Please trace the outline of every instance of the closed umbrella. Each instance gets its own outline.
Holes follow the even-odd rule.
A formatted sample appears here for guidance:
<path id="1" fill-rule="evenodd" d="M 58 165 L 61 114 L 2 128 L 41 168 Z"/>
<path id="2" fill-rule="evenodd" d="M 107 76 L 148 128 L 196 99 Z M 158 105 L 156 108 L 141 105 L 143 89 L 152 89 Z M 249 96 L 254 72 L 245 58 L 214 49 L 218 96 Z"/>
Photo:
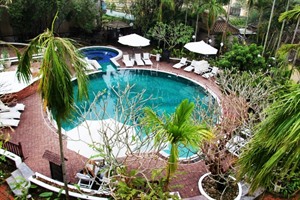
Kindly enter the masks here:
<path id="1" fill-rule="evenodd" d="M 130 34 L 125 36 L 120 36 L 118 40 L 118 42 L 124 45 L 130 46 L 133 47 L 142 47 L 150 45 L 150 40 L 141 36 L 137 34 L 133 33 L 134 34 Z"/>
<path id="2" fill-rule="evenodd" d="M 202 40 L 198 42 L 190 42 L 184 45 L 185 48 L 192 52 L 201 54 L 206 55 L 213 55 L 217 54 L 218 51 L 219 50 L 206 43 Z"/>

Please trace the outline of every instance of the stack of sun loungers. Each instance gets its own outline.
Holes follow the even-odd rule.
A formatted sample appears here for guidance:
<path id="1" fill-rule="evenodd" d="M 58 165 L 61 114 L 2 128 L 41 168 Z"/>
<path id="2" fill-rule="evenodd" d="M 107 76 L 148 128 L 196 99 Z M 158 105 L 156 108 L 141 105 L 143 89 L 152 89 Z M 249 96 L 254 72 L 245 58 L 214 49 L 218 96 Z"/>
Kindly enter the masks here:
<path id="1" fill-rule="evenodd" d="M 194 72 L 197 74 L 202 74 L 206 73 L 210 71 L 210 67 L 208 62 L 204 60 L 201 60 L 195 67 Z"/>
<path id="2" fill-rule="evenodd" d="M 19 124 L 21 115 L 21 111 L 22 111 L 25 109 L 25 105 L 23 104 L 19 104 L 19 103 L 12 107 L 9 107 L 5 105 L 0 101 L 0 127 L 17 127 Z"/>

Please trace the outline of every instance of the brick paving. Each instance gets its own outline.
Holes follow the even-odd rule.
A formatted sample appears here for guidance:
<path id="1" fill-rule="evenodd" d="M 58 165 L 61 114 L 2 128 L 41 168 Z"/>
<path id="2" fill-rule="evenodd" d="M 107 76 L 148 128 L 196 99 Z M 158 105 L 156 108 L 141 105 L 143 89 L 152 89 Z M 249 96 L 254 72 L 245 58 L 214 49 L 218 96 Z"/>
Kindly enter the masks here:
<path id="1" fill-rule="evenodd" d="M 52 128 L 45 116 L 42 106 L 40 95 L 37 92 L 18 101 L 26 105 L 25 110 L 21 116 L 20 123 L 18 127 L 11 134 L 11 141 L 16 143 L 21 142 L 23 147 L 23 151 L 26 158 L 25 162 L 33 171 L 41 173 L 47 176 L 51 177 L 50 171 L 49 162 L 42 157 L 45 151 L 48 150 L 53 152 L 59 154 L 58 136 L 53 127 Z M 199 195 L 198 184 L 199 177 L 206 172 L 206 167 L 202 160 L 197 162 L 189 164 L 180 164 L 179 166 L 178 173 L 171 183 L 172 186 L 178 185 L 177 189 L 182 197 L 195 197 Z M 220 96 L 220 92 L 216 84 L 212 81 L 205 79 L 198 75 L 192 72 L 186 72 L 181 69 L 175 69 L 171 67 L 176 61 L 170 63 L 164 62 L 156 62 L 154 56 L 151 59 L 153 63 L 152 69 L 166 71 L 187 77 L 200 83 L 203 87 L 212 91 L 217 95 Z M 75 175 L 84 165 L 86 158 L 85 158 L 66 148 L 66 141 L 64 141 L 64 151 L 65 153 L 67 173 L 69 182 L 73 183 L 76 182 Z M 124 67 L 122 61 L 120 60 L 120 67 Z M 122 51 L 132 51 L 128 48 Z M 138 68 L 151 68 L 143 66 Z"/>
<path id="2" fill-rule="evenodd" d="M 14 200 L 14 198 L 10 192 L 8 191 L 10 191 L 9 186 L 5 183 L 4 183 L 0 185 L 0 200 Z"/>

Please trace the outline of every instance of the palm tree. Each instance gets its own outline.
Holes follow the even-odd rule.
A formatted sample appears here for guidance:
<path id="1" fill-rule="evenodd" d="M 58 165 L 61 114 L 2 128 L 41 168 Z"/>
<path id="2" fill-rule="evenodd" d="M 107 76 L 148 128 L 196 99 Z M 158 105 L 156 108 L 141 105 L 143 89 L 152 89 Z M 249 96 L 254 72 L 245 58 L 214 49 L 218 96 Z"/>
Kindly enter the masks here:
<path id="1" fill-rule="evenodd" d="M 204 124 L 200 125 L 196 124 L 191 118 L 194 108 L 194 104 L 187 99 L 184 99 L 179 105 L 176 109 L 174 115 L 168 116 L 164 115 L 161 119 L 152 109 L 148 107 L 144 109 L 145 117 L 142 119 L 145 124 L 146 130 L 155 134 L 154 139 L 155 144 L 161 144 L 161 142 L 169 142 L 171 145 L 170 155 L 168 159 L 166 179 L 166 183 L 165 188 L 167 189 L 171 177 L 175 172 L 177 168 L 179 155 L 178 154 L 178 147 L 180 143 L 186 146 L 199 147 L 202 140 L 207 140 L 212 138 L 212 134 L 207 128 Z"/>
<path id="2" fill-rule="evenodd" d="M 286 19 L 288 20 L 292 20 L 293 19 L 297 20 L 297 21 L 294 31 L 293 37 L 291 42 L 293 45 L 296 35 L 297 31 L 299 27 L 300 21 L 300 5 L 296 5 L 293 9 L 285 12 L 281 14 L 279 18 L 279 22 L 281 22 Z"/>
<path id="3" fill-rule="evenodd" d="M 162 22 L 163 18 L 163 6 L 166 6 L 170 7 L 173 11 L 175 7 L 175 5 L 174 0 L 161 0 L 160 2 L 158 16 L 159 22 Z"/>
<path id="4" fill-rule="evenodd" d="M 266 35 L 263 47 L 262 55 L 264 55 L 264 54 L 266 47 L 267 43 L 270 30 L 270 28 L 273 16 L 275 6 L 276 2 L 276 0 L 273 0 L 273 2 L 270 16 L 268 26 Z"/>
<path id="5" fill-rule="evenodd" d="M 295 172 L 299 179 L 300 167 L 300 158 L 299 160 L 300 150 L 299 146 L 300 138 L 300 100 L 300 84 L 295 84 L 290 86 L 282 97 L 270 106 L 266 113 L 267 114 L 267 118 L 259 124 L 252 140 L 248 144 L 238 161 L 239 173 L 239 179 L 245 176 L 249 181 L 251 191 L 255 191 L 260 186 L 265 187 L 275 183 L 281 180 L 283 181 L 286 177 L 291 178 Z"/>
<path id="6" fill-rule="evenodd" d="M 278 50 L 280 46 L 281 42 L 281 40 L 285 24 L 286 19 L 283 19 L 281 28 L 279 36 L 276 50 Z M 290 0 L 287 0 L 286 9 L 285 11 L 287 12 L 289 8 Z"/>
<path id="7" fill-rule="evenodd" d="M 17 71 L 18 80 L 28 81 L 31 74 L 30 67 L 30 62 L 34 53 L 37 53 L 39 49 L 43 49 L 43 57 L 40 71 L 41 77 L 38 89 L 42 96 L 44 108 L 48 108 L 56 120 L 58 129 L 60 152 L 63 175 L 64 187 L 67 199 L 69 198 L 66 175 L 62 137 L 61 129 L 62 121 L 67 119 L 73 109 L 74 98 L 73 97 L 73 88 L 71 79 L 72 77 L 72 72 L 74 70 L 77 78 L 79 94 L 78 92 L 79 100 L 87 95 L 87 77 L 85 73 L 85 65 L 74 45 L 72 40 L 65 38 L 55 37 L 53 30 L 54 30 L 54 23 L 57 17 L 58 13 L 56 13 L 52 25 L 51 30 L 48 29 L 43 33 L 34 38 L 26 49 L 20 60 Z"/>
<path id="8" fill-rule="evenodd" d="M 207 27 L 208 33 L 208 37 L 210 36 L 210 32 L 213 25 L 217 19 L 217 17 L 221 14 L 227 15 L 226 14 L 226 10 L 221 6 L 223 5 L 219 4 L 216 0 L 211 0 L 207 2 L 206 2 L 201 5 L 200 5 L 199 9 L 199 13 L 204 13 L 202 12 L 208 11 Z"/>

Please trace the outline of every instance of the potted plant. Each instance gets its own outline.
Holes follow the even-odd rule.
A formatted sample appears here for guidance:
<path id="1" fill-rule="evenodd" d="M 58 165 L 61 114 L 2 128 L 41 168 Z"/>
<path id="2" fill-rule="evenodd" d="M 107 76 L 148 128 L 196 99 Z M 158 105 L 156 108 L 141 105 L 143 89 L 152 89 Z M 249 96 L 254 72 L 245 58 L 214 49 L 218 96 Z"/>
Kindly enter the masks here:
<path id="1" fill-rule="evenodd" d="M 11 66 L 11 62 L 8 58 L 10 57 L 9 52 L 5 49 L 3 49 L 1 53 L 1 59 L 2 63 L 1 62 L 0 64 L 3 64 L 3 65 L 5 68 L 9 68 Z"/>
<path id="2" fill-rule="evenodd" d="M 160 61 L 161 53 L 162 53 L 162 49 L 158 47 L 155 49 L 153 49 L 151 53 L 155 55 L 156 55 L 156 61 Z"/>
<path id="3" fill-rule="evenodd" d="M 229 144 L 236 137 L 236 133 L 243 124 L 245 120 L 246 112 L 245 105 L 247 102 L 233 95 L 228 95 L 223 97 L 222 98 L 222 106 L 223 110 L 220 109 L 218 103 L 211 103 L 215 105 L 207 105 L 209 112 L 205 111 L 204 115 L 200 108 L 200 113 L 198 113 L 202 121 L 210 125 L 215 137 L 213 140 L 204 143 L 201 148 L 208 171 L 209 172 L 200 177 L 198 184 L 200 193 L 208 199 L 236 199 L 236 200 L 241 198 L 242 192 L 241 184 L 236 181 L 234 177 L 235 172 L 234 165 L 237 158 L 230 150 Z M 229 105 L 236 109 L 227 109 Z M 207 100 L 207 102 L 212 102 L 214 101 Z M 215 119 L 219 119 L 217 123 Z M 197 103 L 200 105 L 203 103 Z"/>
<path id="4" fill-rule="evenodd" d="M 172 49 L 176 46 L 180 44 L 185 44 L 191 40 L 193 32 L 193 28 L 189 26 L 187 26 L 181 23 L 179 24 L 167 24 L 160 22 L 158 22 L 154 27 L 149 30 L 148 35 L 153 38 L 157 40 L 159 45 L 162 41 L 163 43 L 162 57 L 164 61 L 169 61 L 170 54 Z"/>

